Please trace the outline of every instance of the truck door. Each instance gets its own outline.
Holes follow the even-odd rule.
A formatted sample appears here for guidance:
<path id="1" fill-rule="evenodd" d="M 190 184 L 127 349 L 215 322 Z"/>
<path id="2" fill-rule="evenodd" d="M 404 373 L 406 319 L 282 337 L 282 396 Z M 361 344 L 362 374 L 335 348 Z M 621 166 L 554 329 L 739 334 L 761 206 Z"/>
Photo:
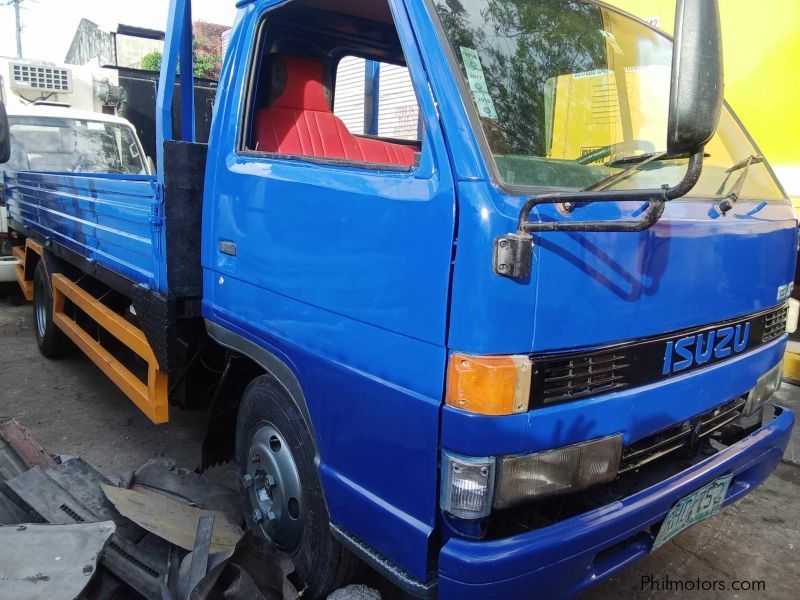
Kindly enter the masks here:
<path id="1" fill-rule="evenodd" d="M 454 184 L 430 89 L 416 49 L 395 26 L 387 5 L 365 9 L 369 14 L 315 18 L 310 3 L 291 2 L 271 11 L 249 6 L 232 40 L 239 57 L 252 56 L 249 68 L 229 59 L 222 77 L 208 163 L 204 234 L 205 317 L 279 355 L 294 372 L 304 393 L 319 446 L 320 470 L 332 521 L 423 578 L 426 573 L 427 540 L 435 521 L 439 406 L 444 382 L 446 325 L 455 211 Z M 411 79 L 413 108 L 380 105 L 399 95 L 364 93 L 369 73 Z M 358 65 L 354 58 L 371 58 L 383 64 L 367 63 L 355 87 L 337 89 L 337 67 Z M 363 121 L 377 123 L 376 131 L 350 114 L 335 113 L 338 93 L 351 100 L 354 93 L 364 98 Z M 385 130 L 392 118 L 404 121 L 399 141 L 398 128 Z M 358 45 L 341 31 L 358 28 Z M 297 23 L 315 23 L 312 33 Z"/>

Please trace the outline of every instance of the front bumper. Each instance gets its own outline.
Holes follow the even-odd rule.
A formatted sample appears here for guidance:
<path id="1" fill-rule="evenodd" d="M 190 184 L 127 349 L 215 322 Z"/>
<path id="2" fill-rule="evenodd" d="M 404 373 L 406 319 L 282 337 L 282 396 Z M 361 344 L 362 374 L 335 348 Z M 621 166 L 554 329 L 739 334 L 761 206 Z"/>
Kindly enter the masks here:
<path id="1" fill-rule="evenodd" d="M 794 420 L 793 412 L 776 406 L 774 420 L 745 438 L 685 471 L 627 498 L 538 530 L 499 540 L 482 542 L 451 538 L 441 550 L 439 561 L 439 589 L 441 598 L 508 598 L 537 596 L 547 598 L 569 597 L 613 574 L 649 552 L 655 537 L 646 530 L 662 521 L 671 507 L 680 499 L 719 477 L 730 473 L 733 477 L 724 505 L 735 502 L 763 482 L 778 464 L 787 445 Z"/>

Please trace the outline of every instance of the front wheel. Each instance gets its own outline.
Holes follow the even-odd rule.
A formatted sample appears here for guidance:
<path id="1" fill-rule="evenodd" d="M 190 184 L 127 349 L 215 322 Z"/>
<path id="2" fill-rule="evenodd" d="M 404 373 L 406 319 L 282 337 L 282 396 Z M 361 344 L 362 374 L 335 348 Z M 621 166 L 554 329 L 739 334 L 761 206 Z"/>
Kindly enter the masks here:
<path id="1" fill-rule="evenodd" d="M 57 358 L 67 353 L 71 345 L 69 338 L 53 323 L 53 300 L 51 283 L 44 260 L 40 260 L 35 269 L 34 276 L 33 314 L 37 344 L 41 353 L 48 358 Z"/>
<path id="2" fill-rule="evenodd" d="M 297 572 L 306 586 L 304 596 L 323 599 L 332 591 L 345 585 L 357 572 L 360 561 L 331 536 L 328 514 L 315 461 L 314 441 L 303 416 L 281 385 L 267 375 L 254 379 L 245 390 L 238 412 L 235 446 L 236 460 L 247 522 L 249 529 L 292 557 Z"/>

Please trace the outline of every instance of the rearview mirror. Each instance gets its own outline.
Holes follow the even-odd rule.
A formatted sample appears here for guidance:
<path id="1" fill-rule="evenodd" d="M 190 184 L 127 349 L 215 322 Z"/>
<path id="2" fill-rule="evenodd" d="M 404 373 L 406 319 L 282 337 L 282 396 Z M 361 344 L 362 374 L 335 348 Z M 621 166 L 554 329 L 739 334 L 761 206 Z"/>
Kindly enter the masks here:
<path id="1" fill-rule="evenodd" d="M 4 103 L 0 100 L 0 164 L 7 163 L 10 159 L 11 150 L 10 133 L 10 129 Z"/>
<path id="2" fill-rule="evenodd" d="M 723 98 L 723 60 L 719 12 L 717 0 L 678 0 L 676 9 L 675 30 L 669 110 L 667 150 L 670 155 L 684 155 L 698 153 L 715 133 L 719 122 Z"/>

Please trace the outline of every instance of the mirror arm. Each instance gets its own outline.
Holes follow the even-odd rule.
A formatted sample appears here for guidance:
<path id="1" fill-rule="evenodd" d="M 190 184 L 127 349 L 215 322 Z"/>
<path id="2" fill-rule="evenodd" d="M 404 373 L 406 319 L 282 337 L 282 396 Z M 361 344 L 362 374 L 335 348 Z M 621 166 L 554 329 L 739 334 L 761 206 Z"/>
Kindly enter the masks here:
<path id="1" fill-rule="evenodd" d="M 686 173 L 681 181 L 673 187 L 645 190 L 607 190 L 595 192 L 590 191 L 545 193 L 531 197 L 522 208 L 518 220 L 517 227 L 518 233 L 528 232 L 529 233 L 547 231 L 598 231 L 604 229 L 581 229 L 591 223 L 612 227 L 606 231 L 628 231 L 627 227 L 638 224 L 640 222 L 569 222 L 565 221 L 549 222 L 529 222 L 528 219 L 533 209 L 544 204 L 558 204 L 567 203 L 635 201 L 639 202 L 662 203 L 686 195 L 696 185 L 702 171 L 703 159 L 703 150 L 691 155 Z"/>
<path id="2" fill-rule="evenodd" d="M 531 197 L 520 211 L 516 233 L 498 237 L 494 244 L 493 266 L 495 274 L 517 280 L 525 279 L 530 275 L 532 252 L 532 233 L 553 232 L 642 232 L 654 226 L 663 216 L 666 202 L 683 196 L 690 192 L 697 183 L 702 172 L 704 153 L 702 148 L 691 155 L 686 173 L 680 182 L 672 187 L 665 186 L 661 189 L 639 190 L 616 190 L 546 193 Z M 587 202 L 623 202 L 645 202 L 649 204 L 641 218 L 633 221 L 576 221 L 570 220 L 541 222 L 529 222 L 529 216 L 534 208 L 547 204 L 575 204 Z"/>

